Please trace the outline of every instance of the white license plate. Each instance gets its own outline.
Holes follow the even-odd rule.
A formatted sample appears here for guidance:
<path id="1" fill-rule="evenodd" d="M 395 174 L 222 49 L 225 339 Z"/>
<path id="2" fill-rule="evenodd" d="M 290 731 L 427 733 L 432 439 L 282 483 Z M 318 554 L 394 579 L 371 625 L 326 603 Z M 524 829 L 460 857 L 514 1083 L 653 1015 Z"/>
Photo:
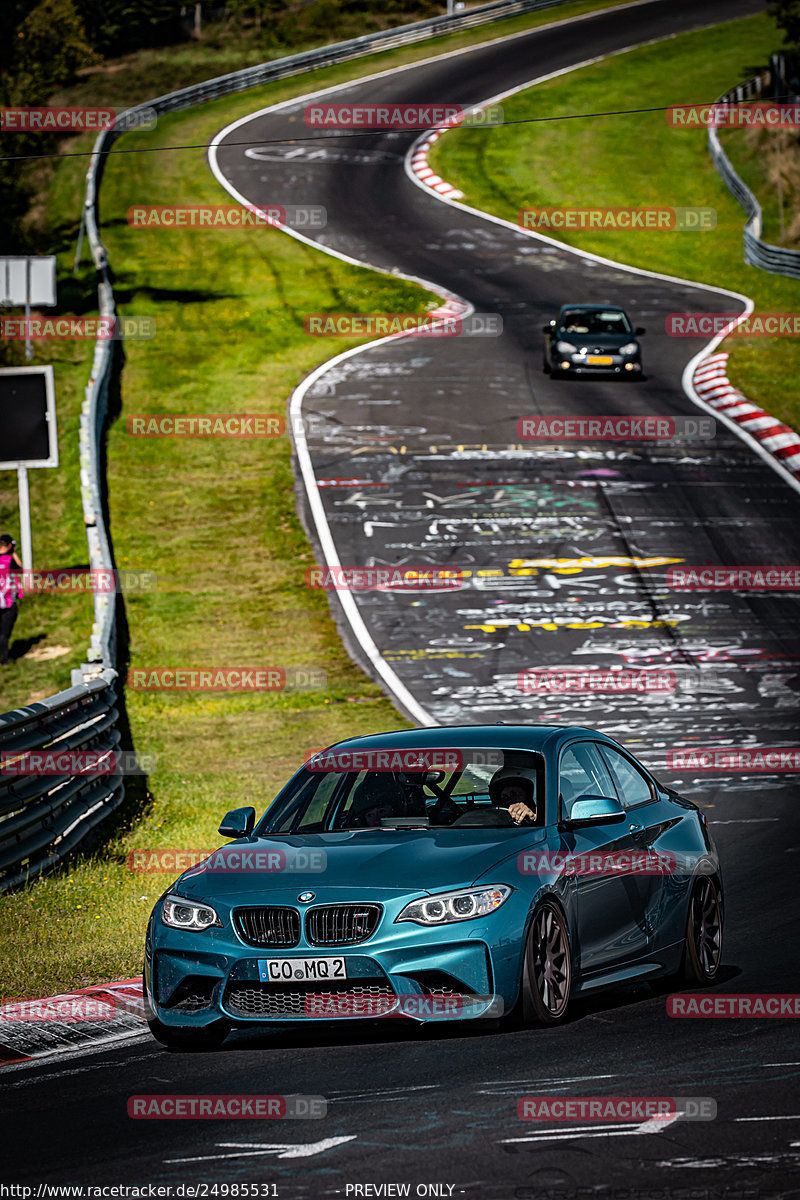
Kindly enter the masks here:
<path id="1" fill-rule="evenodd" d="M 258 960 L 259 980 L 274 983 L 300 981 L 320 981 L 343 980 L 347 978 L 344 957 L 325 957 L 303 958 L 281 958 Z"/>

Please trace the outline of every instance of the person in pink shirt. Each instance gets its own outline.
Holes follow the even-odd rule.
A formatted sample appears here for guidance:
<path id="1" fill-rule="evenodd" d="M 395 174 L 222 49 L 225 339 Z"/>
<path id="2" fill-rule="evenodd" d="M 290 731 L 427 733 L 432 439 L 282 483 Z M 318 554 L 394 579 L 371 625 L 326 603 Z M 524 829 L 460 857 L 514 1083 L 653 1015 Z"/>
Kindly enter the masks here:
<path id="1" fill-rule="evenodd" d="M 18 615 L 18 607 L 17 602 L 23 595 L 20 572 L 22 567 L 21 561 L 16 552 L 16 542 L 6 533 L 0 536 L 0 664 L 7 664 L 9 660 L 9 639 Z"/>

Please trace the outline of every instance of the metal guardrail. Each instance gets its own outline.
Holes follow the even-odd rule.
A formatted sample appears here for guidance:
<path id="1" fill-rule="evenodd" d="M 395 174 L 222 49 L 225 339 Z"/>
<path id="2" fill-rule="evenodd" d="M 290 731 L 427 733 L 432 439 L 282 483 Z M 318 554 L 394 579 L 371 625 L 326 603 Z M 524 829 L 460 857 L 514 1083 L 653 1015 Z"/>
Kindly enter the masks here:
<path id="1" fill-rule="evenodd" d="M 99 234 L 97 200 L 107 154 L 118 136 L 147 122 L 152 113 L 168 113 L 283 78 L 520 14 L 561 5 L 567 0 L 499 0 L 450 17 L 442 16 L 345 41 L 238 71 L 170 93 L 121 113 L 114 128 L 98 134 L 88 168 L 77 262 L 84 228 L 98 276 L 98 304 L 100 316 L 115 318 L 117 314 L 107 255 Z M 0 892 L 27 882 L 61 861 L 125 797 L 123 776 L 15 776 L 0 772 Z M 0 755 L 29 750 L 89 749 L 113 751 L 119 744 L 116 656 L 116 595 L 95 593 L 93 630 L 86 663 L 73 673 L 71 689 L 0 717 Z M 118 340 L 98 340 L 80 419 L 80 483 L 91 570 L 112 571 L 114 567 L 105 522 L 102 488 L 102 449 Z"/>
<path id="2" fill-rule="evenodd" d="M 712 124 L 708 127 L 708 141 L 710 153 L 715 166 L 724 182 L 746 213 L 748 218 L 743 231 L 743 243 L 744 259 L 748 264 L 772 273 L 800 278 L 800 252 L 765 242 L 761 239 L 762 223 L 762 210 L 758 199 L 737 174 L 722 147 L 716 130 Z M 740 103 L 754 96 L 761 97 L 766 89 L 764 76 L 758 74 L 727 92 L 717 103 L 721 105 Z"/>
<path id="3" fill-rule="evenodd" d="M 90 830 L 122 801 L 125 792 L 121 773 L 102 775 L 13 774 L 13 762 L 0 777 L 0 892 L 33 879 L 58 862 L 83 839 Z M 71 751 L 115 752 L 120 744 L 115 685 L 116 671 L 103 671 L 98 677 L 45 700 L 0 716 L 0 753 L 4 757 L 40 751 L 52 755 Z"/>

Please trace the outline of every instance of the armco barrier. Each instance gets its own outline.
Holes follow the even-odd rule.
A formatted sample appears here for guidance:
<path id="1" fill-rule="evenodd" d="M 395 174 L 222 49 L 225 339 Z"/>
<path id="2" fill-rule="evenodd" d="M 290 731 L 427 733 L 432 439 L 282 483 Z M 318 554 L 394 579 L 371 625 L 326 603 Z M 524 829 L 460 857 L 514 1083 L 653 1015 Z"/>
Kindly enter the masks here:
<path id="1" fill-rule="evenodd" d="M 757 198 L 737 174 L 722 147 L 716 130 L 711 124 L 708 129 L 708 141 L 710 153 L 716 168 L 726 185 L 745 211 L 748 218 L 743 232 L 744 258 L 747 263 L 772 273 L 800 278 L 800 252 L 766 243 L 761 239 L 762 221 L 762 210 Z M 726 93 L 717 103 L 722 104 L 736 104 L 755 96 L 761 97 L 765 89 L 764 78 L 758 74 Z"/>
<path id="2" fill-rule="evenodd" d="M 65 776 L 2 773 L 0 777 L 0 892 L 30 880 L 60 861 L 103 818 L 119 804 L 125 795 L 121 774 Z M 95 678 L 45 700 L 0 716 L 0 756 L 35 751 L 115 751 L 120 743 L 114 671 L 104 670 Z"/>
<path id="3" fill-rule="evenodd" d="M 96 140 L 88 169 L 76 267 L 85 230 L 98 278 L 98 306 L 101 316 L 116 317 L 116 305 L 108 269 L 108 257 L 99 235 L 97 201 L 106 156 L 117 137 L 138 124 L 149 110 L 165 114 L 283 78 L 521 14 L 558 6 L 567 0 L 499 0 L 455 15 L 434 18 L 364 36 L 248 68 L 161 96 L 120 114 L 115 128 L 101 132 Z M 59 863 L 91 829 L 123 800 L 125 787 L 121 776 L 31 777 L 29 782 L 0 773 L 0 892 L 19 885 Z M 33 705 L 0 716 L 0 753 L 14 750 L 87 748 L 112 749 L 119 744 L 116 659 L 116 601 L 113 593 L 94 595 L 94 623 L 86 663 L 72 674 L 73 688 Z M 109 392 L 120 342 L 112 339 L 97 342 L 80 421 L 81 494 L 91 569 L 111 571 L 114 567 L 105 525 L 101 455 L 107 420 Z"/>

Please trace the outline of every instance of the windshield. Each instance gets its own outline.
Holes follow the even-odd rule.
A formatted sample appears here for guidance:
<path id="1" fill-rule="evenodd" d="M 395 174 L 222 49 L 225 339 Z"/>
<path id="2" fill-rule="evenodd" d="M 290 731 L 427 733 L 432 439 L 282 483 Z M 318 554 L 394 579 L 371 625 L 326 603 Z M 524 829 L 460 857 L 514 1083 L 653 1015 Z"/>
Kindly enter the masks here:
<path id="1" fill-rule="evenodd" d="M 263 817 L 256 832 L 261 835 L 270 833 L 293 834 L 448 826 L 519 826 L 545 823 L 543 761 L 539 754 L 491 748 L 402 750 L 374 750 L 368 748 L 344 752 L 336 749 L 315 756 Z"/>
<path id="2" fill-rule="evenodd" d="M 564 333 L 571 334 L 627 334 L 631 332 L 631 325 L 625 313 L 620 310 L 594 310 L 572 309 L 564 312 L 561 318 L 561 328 Z"/>

